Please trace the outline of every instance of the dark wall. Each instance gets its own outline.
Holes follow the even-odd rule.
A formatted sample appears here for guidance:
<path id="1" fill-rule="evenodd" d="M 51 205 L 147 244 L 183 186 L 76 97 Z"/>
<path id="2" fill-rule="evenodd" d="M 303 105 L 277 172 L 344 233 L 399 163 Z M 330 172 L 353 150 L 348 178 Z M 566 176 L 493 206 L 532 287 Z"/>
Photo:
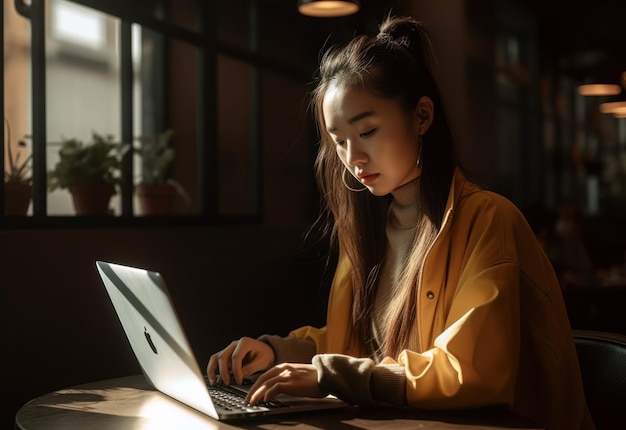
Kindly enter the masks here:
<path id="1" fill-rule="evenodd" d="M 16 410 L 32 398 L 60 388 L 101 379 L 141 373 L 93 263 L 98 259 L 133 265 L 161 272 L 167 283 L 201 367 L 205 366 L 209 356 L 232 340 L 245 335 L 256 336 L 264 333 L 287 334 L 290 329 L 307 324 L 320 325 L 324 322 L 327 287 L 321 282 L 323 261 L 313 261 L 310 251 L 302 250 L 301 231 L 262 228 L 258 226 L 222 226 L 218 228 L 120 229 L 73 229 L 0 231 L 1 250 L 0 271 L 3 387 L 6 399 L 2 404 L 2 428 L 12 428 Z"/>

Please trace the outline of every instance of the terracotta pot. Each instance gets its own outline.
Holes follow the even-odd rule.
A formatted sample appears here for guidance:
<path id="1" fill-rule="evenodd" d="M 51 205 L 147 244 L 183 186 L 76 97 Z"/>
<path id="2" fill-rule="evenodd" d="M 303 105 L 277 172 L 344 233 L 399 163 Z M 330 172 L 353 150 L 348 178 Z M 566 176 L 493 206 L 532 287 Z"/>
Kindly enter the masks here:
<path id="1" fill-rule="evenodd" d="M 5 209 L 4 211 L 6 215 L 26 215 L 31 201 L 32 193 L 32 187 L 30 184 L 9 182 L 4 184 L 5 198 L 4 196 Z"/>
<path id="2" fill-rule="evenodd" d="M 68 187 L 72 197 L 76 215 L 110 215 L 113 213 L 109 208 L 110 198 L 116 193 L 115 188 L 112 184 L 75 184 Z"/>
<path id="3" fill-rule="evenodd" d="M 138 199 L 140 215 L 162 215 L 171 214 L 173 211 L 173 205 L 176 195 L 176 191 L 174 187 L 168 184 L 139 184 L 136 188 L 136 195 Z"/>

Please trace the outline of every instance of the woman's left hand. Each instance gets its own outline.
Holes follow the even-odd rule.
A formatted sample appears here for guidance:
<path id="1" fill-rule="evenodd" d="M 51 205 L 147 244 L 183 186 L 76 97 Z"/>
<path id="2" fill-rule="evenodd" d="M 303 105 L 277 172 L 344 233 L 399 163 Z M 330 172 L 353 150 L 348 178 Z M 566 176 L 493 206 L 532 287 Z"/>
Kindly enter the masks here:
<path id="1" fill-rule="evenodd" d="M 250 389 L 245 402 L 251 405 L 255 405 L 260 401 L 268 401 L 280 394 L 286 394 L 304 397 L 323 397 L 318 382 L 318 376 L 316 367 L 311 364 L 289 363 L 285 363 L 274 366 L 258 378 Z"/>

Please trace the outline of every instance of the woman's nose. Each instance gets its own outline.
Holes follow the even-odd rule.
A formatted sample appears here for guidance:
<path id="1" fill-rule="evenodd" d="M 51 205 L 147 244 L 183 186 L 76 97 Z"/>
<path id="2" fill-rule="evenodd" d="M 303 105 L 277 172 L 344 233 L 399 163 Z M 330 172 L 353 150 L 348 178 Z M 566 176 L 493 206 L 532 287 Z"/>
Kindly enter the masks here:
<path id="1" fill-rule="evenodd" d="M 352 166 L 355 166 L 363 164 L 367 161 L 367 155 L 365 151 L 355 142 L 349 139 L 346 144 L 346 163 Z"/>

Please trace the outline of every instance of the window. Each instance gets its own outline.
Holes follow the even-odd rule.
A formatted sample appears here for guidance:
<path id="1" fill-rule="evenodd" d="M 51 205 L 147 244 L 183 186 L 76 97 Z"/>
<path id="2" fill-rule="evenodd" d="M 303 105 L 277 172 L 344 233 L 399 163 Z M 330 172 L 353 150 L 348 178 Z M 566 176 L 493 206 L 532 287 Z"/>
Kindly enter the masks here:
<path id="1" fill-rule="evenodd" d="M 109 50 L 108 47 L 111 38 L 108 30 L 110 26 L 106 16 L 91 9 L 62 0 L 51 0 L 50 5 L 51 22 L 50 25 L 51 39 L 56 42 L 82 49 L 91 51 L 98 54 Z"/>
<path id="2" fill-rule="evenodd" d="M 164 5 L 160 1 L 114 2 L 95 0 L 52 0 L 19 7 L 20 15 L 5 4 L 5 20 L 19 26 L 24 56 L 20 62 L 5 61 L 5 116 L 9 118 L 15 134 L 32 134 L 33 164 L 33 198 L 25 218 L 1 217 L 3 223 L 136 223 L 151 222 L 144 215 L 136 193 L 146 167 L 136 151 L 124 151 L 116 177 L 119 181 L 105 216 L 79 217 L 69 188 L 49 189 L 48 172 L 56 166 L 62 142 L 73 138 L 90 145 L 95 132 L 127 147 L 131 141 L 137 149 L 140 137 L 152 137 L 171 129 L 175 157 L 166 174 L 178 192 L 169 220 L 200 223 L 260 219 L 273 224 L 300 223 L 311 216 L 312 163 L 316 137 L 305 112 L 308 87 L 327 29 L 303 33 L 302 38 L 316 50 L 291 52 L 288 59 L 279 53 L 286 48 L 277 46 L 276 29 L 269 25 L 261 30 L 273 34 L 267 38 L 259 37 L 259 22 L 264 22 L 277 11 L 259 11 L 255 1 L 207 3 L 187 0 Z M 275 208 L 276 196 L 289 192 L 289 208 Z M 5 26 L 5 54 L 9 52 L 15 30 Z M 20 86 L 13 85 L 15 76 L 29 76 Z M 24 106 L 9 106 L 7 100 L 25 100 Z M 6 203 L 8 195 L 2 193 L 0 202 Z M 290 19 L 294 28 L 303 24 Z M 276 167 L 266 172 L 264 165 Z"/>

